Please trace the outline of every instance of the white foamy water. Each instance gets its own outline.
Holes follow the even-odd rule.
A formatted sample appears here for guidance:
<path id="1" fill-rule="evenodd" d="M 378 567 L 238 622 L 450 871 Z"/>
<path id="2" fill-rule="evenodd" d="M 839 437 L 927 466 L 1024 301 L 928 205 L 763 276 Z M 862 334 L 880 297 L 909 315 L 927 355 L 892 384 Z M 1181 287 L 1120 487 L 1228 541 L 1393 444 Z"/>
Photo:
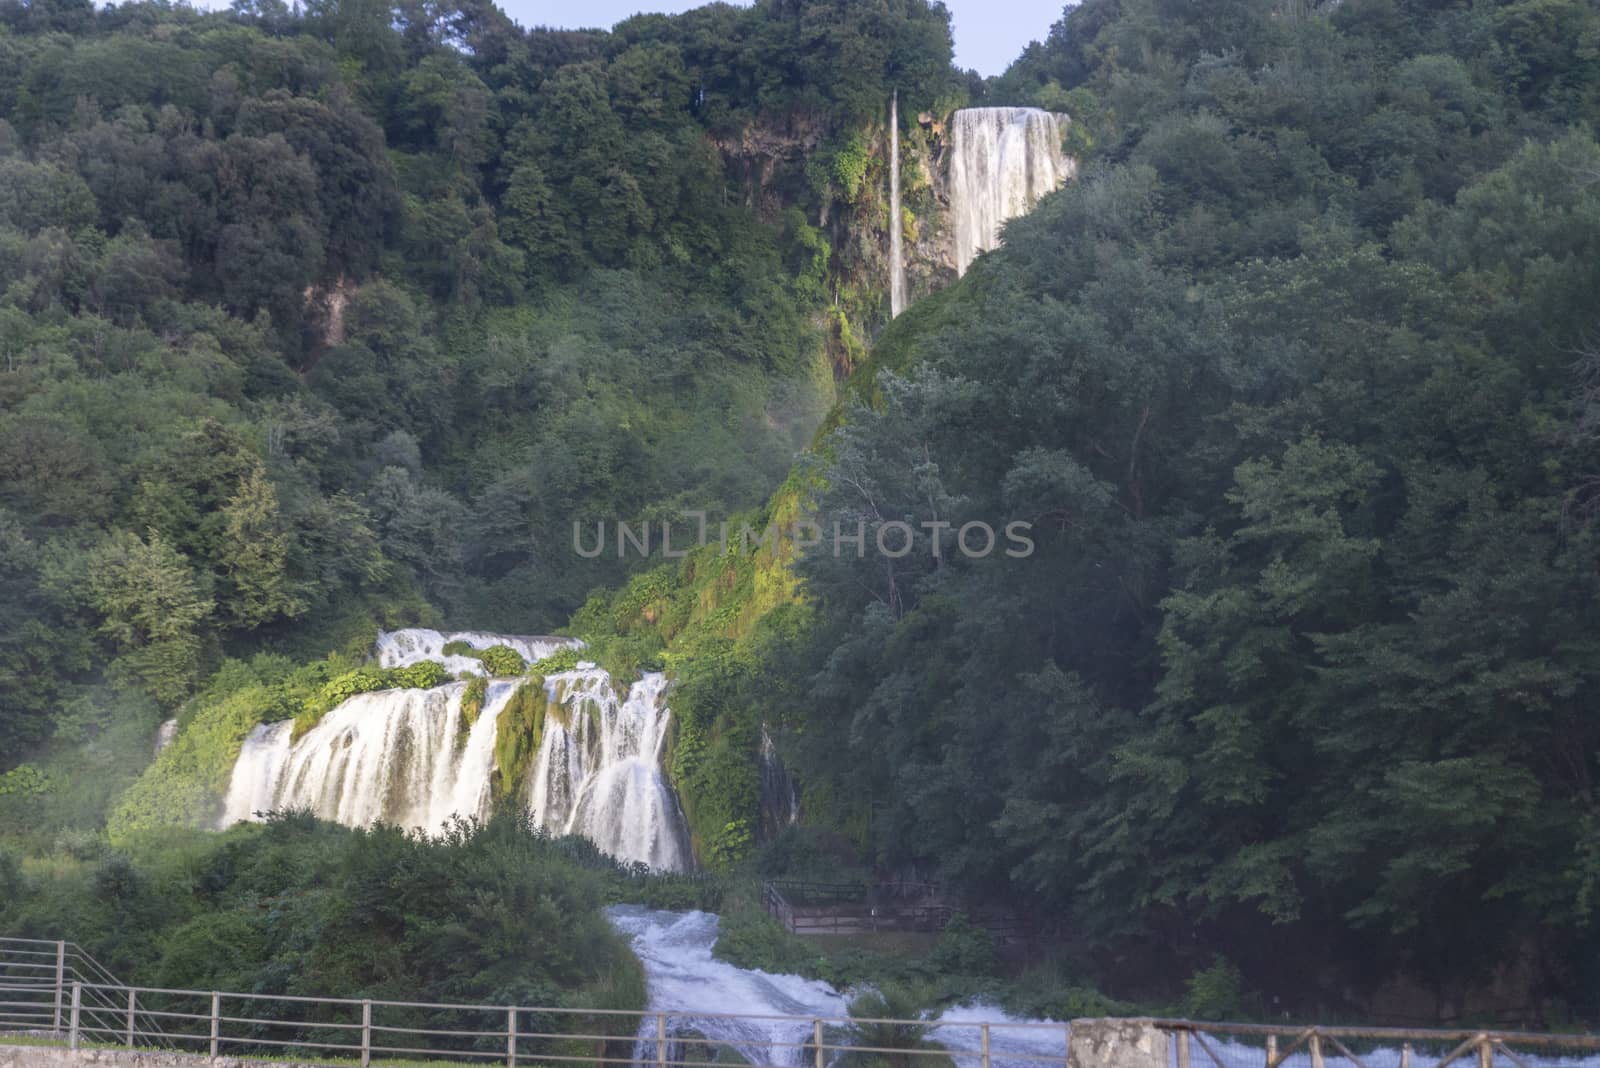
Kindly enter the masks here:
<path id="1" fill-rule="evenodd" d="M 379 821 L 436 833 L 454 817 L 485 818 L 490 811 L 496 718 L 517 687 L 514 681 L 497 680 L 488 684 L 483 708 L 463 743 L 458 745 L 464 683 L 452 683 L 432 689 L 398 689 L 358 695 L 340 704 L 297 741 L 291 742 L 292 720 L 259 726 L 247 737 L 234 769 L 222 819 L 222 827 L 273 810 L 307 809 L 320 817 L 353 826 L 367 826 Z"/>
<path id="2" fill-rule="evenodd" d="M 463 740 L 462 703 L 466 682 L 453 682 L 430 689 L 397 689 L 352 696 L 295 741 L 292 721 L 260 725 L 245 739 L 232 774 L 221 823 L 223 827 L 273 811 L 299 809 L 351 826 L 367 826 L 379 821 L 436 833 L 456 817 L 486 819 L 494 806 L 495 744 L 499 715 L 524 679 L 490 679 L 482 710 Z M 670 722 L 665 675 L 646 673 L 620 699 L 609 674 L 589 663 L 548 677 L 544 687 L 551 706 L 528 782 L 520 783 L 536 825 L 555 834 L 582 834 L 611 856 L 674 872 L 694 864 L 681 811 L 661 764 Z M 582 647 L 576 640 L 411 629 L 382 634 L 377 643 L 379 664 L 393 669 L 433 659 L 452 671 L 482 673 L 476 658 L 443 655 L 446 643 L 463 640 L 478 650 L 506 644 L 532 663 L 564 648 Z"/>
<path id="3" fill-rule="evenodd" d="M 733 966 L 712 956 L 720 925 L 717 915 L 700 911 L 678 912 L 623 905 L 606 910 L 612 925 L 630 938 L 648 980 L 648 1010 L 667 1014 L 667 1036 L 675 1049 L 697 1036 L 729 1045 L 750 1064 L 804 1067 L 813 1063 L 814 1053 L 804 1047 L 813 1040 L 816 1019 L 825 1020 L 824 1044 L 848 1044 L 848 1004 L 857 991 L 841 992 L 825 982 Z M 981 1068 L 981 1024 L 990 1023 L 990 1062 L 993 1068 L 1028 1068 L 1065 1063 L 1067 1026 L 1061 1022 L 1020 1020 L 987 1003 L 973 1001 L 928 1021 L 927 1039 L 945 1045 L 961 1068 Z M 646 1019 L 635 1055 L 642 1064 L 656 1059 L 655 1021 Z"/>
<path id="4" fill-rule="evenodd" d="M 386 668 L 405 667 L 427 660 L 438 662 L 454 674 L 485 674 L 483 663 L 474 657 L 444 654 L 444 646 L 456 642 L 463 642 L 475 649 L 485 650 L 498 645 L 509 646 L 531 664 L 566 648 L 583 648 L 583 642 L 571 638 L 548 636 L 513 636 L 471 631 L 446 634 L 426 628 L 408 628 L 380 634 L 376 646 L 379 666 Z"/>
<path id="5" fill-rule="evenodd" d="M 949 183 L 955 260 L 958 274 L 964 274 L 978 253 L 999 247 L 1002 224 L 1031 210 L 1040 198 L 1057 188 L 1075 172 L 1075 162 L 1063 154 L 1060 141 L 1069 117 L 1033 108 L 994 107 L 957 110 L 951 120 Z"/>
<path id="6" fill-rule="evenodd" d="M 610 676 L 599 668 L 587 667 L 548 676 L 545 683 L 553 714 L 547 714 L 530 784 L 530 814 L 535 825 L 558 834 L 581 834 L 612 856 L 641 862 L 659 870 L 682 871 L 692 864 L 682 816 L 661 764 L 670 717 L 665 701 L 666 677 L 659 673 L 646 673 L 631 686 L 625 699 L 619 699 Z"/>

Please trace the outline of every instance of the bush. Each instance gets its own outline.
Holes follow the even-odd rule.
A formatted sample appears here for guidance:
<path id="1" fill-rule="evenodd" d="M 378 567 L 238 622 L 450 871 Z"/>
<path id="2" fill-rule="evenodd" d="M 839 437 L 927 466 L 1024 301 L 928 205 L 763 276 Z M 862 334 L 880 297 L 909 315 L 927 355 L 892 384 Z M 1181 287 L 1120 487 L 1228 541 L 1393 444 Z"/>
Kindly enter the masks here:
<path id="1" fill-rule="evenodd" d="M 368 667 L 345 673 L 326 683 L 312 696 L 306 699 L 296 719 L 292 737 L 297 740 L 316 725 L 324 715 L 350 698 L 364 693 L 403 688 L 430 689 L 449 683 L 451 676 L 441 664 L 433 661 L 422 661 L 406 667 L 385 669 Z"/>
<path id="2" fill-rule="evenodd" d="M 947 923 L 930 958 L 930 964 L 942 971 L 969 976 L 990 976 L 1000 974 L 1001 964 L 992 936 L 988 930 L 971 922 L 964 913 L 956 912 Z"/>
<path id="3" fill-rule="evenodd" d="M 528 667 L 527 661 L 511 647 L 503 645 L 497 645 L 479 653 L 477 657 L 490 675 L 501 677 L 519 676 L 525 673 Z"/>
<path id="4" fill-rule="evenodd" d="M 1186 992 L 1183 1004 L 1184 1014 L 1193 1019 L 1218 1020 L 1238 1017 L 1247 1011 L 1244 979 L 1239 969 L 1225 958 L 1218 956 L 1210 967 L 1194 972 L 1186 982 Z"/>
<path id="5" fill-rule="evenodd" d="M 575 669 L 581 657 L 578 649 L 568 647 L 560 649 L 535 663 L 531 669 L 534 673 L 546 676 Z"/>

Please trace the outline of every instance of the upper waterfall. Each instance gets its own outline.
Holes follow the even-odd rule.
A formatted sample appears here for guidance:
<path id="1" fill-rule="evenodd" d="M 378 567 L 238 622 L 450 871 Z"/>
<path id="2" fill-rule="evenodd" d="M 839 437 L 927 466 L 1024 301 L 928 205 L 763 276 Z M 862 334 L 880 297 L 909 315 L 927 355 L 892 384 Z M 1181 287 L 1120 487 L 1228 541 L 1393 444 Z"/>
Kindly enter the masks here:
<path id="1" fill-rule="evenodd" d="M 498 767 L 500 719 L 517 692 L 533 680 L 494 677 L 483 684 L 482 703 L 475 720 L 467 720 L 463 704 L 470 684 L 458 680 L 430 689 L 396 689 L 360 694 L 342 702 L 296 740 L 292 720 L 260 725 L 246 738 L 234 767 L 221 821 L 223 827 L 274 810 L 305 809 L 320 817 L 359 827 L 381 821 L 435 833 L 453 817 L 486 818 L 498 797 L 526 798 L 534 824 L 557 834 L 582 834 L 611 856 L 665 870 L 683 870 L 693 865 L 683 818 L 661 765 L 670 724 L 665 675 L 646 673 L 620 698 L 607 671 L 581 662 L 575 668 L 546 676 L 532 731 L 538 740 L 531 766 L 525 771 Z M 446 644 L 462 641 L 476 650 L 509 645 L 531 663 L 582 643 L 566 638 L 504 636 L 472 632 L 445 635 L 433 630 L 412 629 L 381 634 L 376 645 L 380 667 L 401 667 L 433 659 L 458 674 L 484 674 L 484 663 L 473 657 L 444 655 Z M 522 781 L 496 786 L 499 775 L 526 775 Z M 511 718 L 507 730 L 529 730 L 524 721 Z"/>
<path id="2" fill-rule="evenodd" d="M 898 96 L 897 89 L 891 98 L 890 127 L 890 292 L 891 318 L 898 317 L 904 309 L 906 302 L 906 282 L 903 247 L 903 224 L 901 202 L 901 181 Z"/>
<path id="3" fill-rule="evenodd" d="M 1054 190 L 1075 172 L 1074 162 L 1062 153 L 1061 137 L 1069 118 L 1036 108 L 990 107 L 957 110 L 952 117 L 949 170 L 950 212 L 953 220 L 954 254 L 958 274 L 964 274 L 977 254 L 998 247 L 1002 223 L 1029 211 L 1041 197 Z"/>

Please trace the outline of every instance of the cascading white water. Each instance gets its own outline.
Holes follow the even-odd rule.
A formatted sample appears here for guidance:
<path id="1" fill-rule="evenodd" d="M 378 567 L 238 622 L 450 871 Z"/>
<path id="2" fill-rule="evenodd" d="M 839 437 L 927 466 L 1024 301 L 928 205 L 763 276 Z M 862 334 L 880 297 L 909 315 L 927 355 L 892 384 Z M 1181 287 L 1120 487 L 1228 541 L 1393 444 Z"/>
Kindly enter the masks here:
<path id="1" fill-rule="evenodd" d="M 963 275 L 978 253 L 998 248 L 1002 223 L 1025 213 L 1074 173 L 1075 163 L 1061 151 L 1061 138 L 1069 117 L 1033 108 L 990 107 L 957 110 L 951 119 L 949 178 L 950 202 L 957 273 Z"/>
<path id="2" fill-rule="evenodd" d="M 436 832 L 453 817 L 480 818 L 488 815 L 497 716 L 516 689 L 515 681 L 499 680 L 489 683 L 482 711 L 463 744 L 458 747 L 464 682 L 427 690 L 403 689 L 356 695 L 328 713 L 298 741 L 291 742 L 292 721 L 258 726 L 246 740 L 233 774 L 222 820 L 224 826 L 273 810 L 306 809 L 321 817 L 357 827 L 381 821 Z"/>
<path id="3" fill-rule="evenodd" d="M 535 825 L 555 833 L 581 834 L 612 856 L 642 862 L 658 870 L 683 871 L 689 866 L 689 850 L 676 800 L 660 766 L 670 720 L 664 697 L 667 679 L 660 673 L 646 673 L 632 685 L 625 700 L 619 700 L 609 674 L 597 668 L 581 666 L 578 670 L 551 675 L 546 679 L 547 697 L 560 714 L 547 714 L 530 784 L 530 814 Z"/>
<path id="4" fill-rule="evenodd" d="M 850 996 L 824 982 L 736 967 L 712 956 L 720 925 L 717 915 L 698 911 L 675 912 L 621 904 L 606 910 L 611 924 L 629 938 L 646 974 L 649 1011 L 666 1013 L 667 1034 L 674 1046 L 695 1036 L 730 1045 L 749 1064 L 807 1066 L 813 1053 L 803 1046 L 814 1039 L 814 1019 L 847 1017 Z M 950 1059 L 960 1068 L 1038 1068 L 1047 1062 L 1066 1062 L 1068 1025 L 1058 1021 L 1021 1020 L 988 1003 L 977 1001 L 948 1009 L 928 1023 L 927 1037 L 952 1052 Z M 656 1060 L 655 1019 L 645 1019 L 634 1059 L 647 1066 Z M 981 1057 L 981 1023 L 991 1023 L 988 1058 Z M 708 1059 L 718 1059 L 718 1047 L 710 1047 Z"/>
<path id="5" fill-rule="evenodd" d="M 891 97 L 890 130 L 890 289 L 891 318 L 899 316 L 904 309 L 906 302 L 906 284 L 903 251 L 903 226 L 901 210 L 901 187 L 898 112 L 898 96 L 897 89 Z"/>
<path id="6" fill-rule="evenodd" d="M 511 636 L 477 632 L 459 632 L 448 634 L 425 628 L 408 628 L 380 634 L 376 644 L 379 667 L 389 668 L 410 666 L 427 659 L 437 662 L 453 673 L 484 674 L 483 664 L 474 657 L 444 654 L 444 646 L 461 641 L 481 651 L 496 645 L 509 646 L 530 663 L 537 662 L 564 648 L 582 648 L 583 643 L 575 639 L 549 636 Z"/>
<path id="7" fill-rule="evenodd" d="M 465 739 L 461 740 L 463 681 L 428 689 L 400 689 L 357 695 L 332 710 L 296 741 L 291 721 L 260 725 L 245 739 L 233 771 L 221 821 L 223 827 L 275 810 L 305 809 L 323 818 L 361 827 L 380 821 L 436 832 L 454 817 L 484 818 L 491 812 L 497 722 L 522 679 L 490 679 L 483 706 Z M 680 808 L 660 766 L 670 721 L 664 675 L 647 674 L 633 684 L 625 700 L 619 700 L 609 674 L 591 664 L 580 664 L 577 670 L 550 674 L 545 683 L 547 696 L 558 708 L 546 718 L 529 788 L 533 821 L 554 833 L 582 834 L 610 855 L 665 870 L 685 870 L 692 862 Z M 478 650 L 508 644 L 531 662 L 582 643 L 563 638 L 519 638 L 470 632 L 447 635 L 426 629 L 384 633 L 378 640 L 379 664 L 396 668 L 432 659 L 457 672 L 484 672 L 477 658 L 444 656 L 445 643 L 463 640 Z"/>

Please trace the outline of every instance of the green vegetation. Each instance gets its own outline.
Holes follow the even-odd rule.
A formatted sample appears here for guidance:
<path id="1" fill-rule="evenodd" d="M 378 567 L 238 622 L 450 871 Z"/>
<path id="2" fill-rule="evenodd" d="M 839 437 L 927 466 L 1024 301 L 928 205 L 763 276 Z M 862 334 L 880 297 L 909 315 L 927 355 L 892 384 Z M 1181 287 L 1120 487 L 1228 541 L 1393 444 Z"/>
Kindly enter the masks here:
<path id="1" fill-rule="evenodd" d="M 540 748 L 546 716 L 552 713 L 561 714 L 559 703 L 550 699 L 543 676 L 535 674 L 520 683 L 496 718 L 495 767 L 496 796 L 503 802 L 514 802 L 525 809 L 532 762 Z"/>
<path id="2" fill-rule="evenodd" d="M 563 648 L 531 665 L 529 671 L 534 674 L 545 676 L 573 670 L 584 657 L 579 650 L 571 648 Z"/>
<path id="3" fill-rule="evenodd" d="M 748 662 L 761 690 L 736 716 L 763 717 L 801 783 L 807 820 L 857 845 L 870 866 L 927 871 L 982 897 L 1069 919 L 1085 946 L 1118 963 L 1094 979 L 1119 993 L 1204 1013 L 1252 1011 L 1248 989 L 1271 989 L 1284 1005 L 1359 1015 L 1379 982 L 1397 978 L 1447 1003 L 1489 991 L 1469 978 L 1530 951 L 1543 963 L 1506 1005 L 1543 1001 L 1558 1018 L 1600 1019 L 1589 792 L 1600 741 L 1585 712 L 1600 681 L 1596 577 L 1594 293 L 1600 292 L 1600 69 L 1586 45 L 1600 29 L 1592 4 L 1358 2 L 1317 13 L 1249 2 L 1199 5 L 1085 0 L 1003 80 L 1024 100 L 1073 93 L 1091 154 L 1078 181 L 1007 230 L 1007 242 L 954 287 L 892 324 L 816 458 L 815 518 L 823 530 L 900 518 L 920 527 L 916 551 L 902 560 L 811 552 L 794 564 L 806 605 L 771 614 L 799 625 Z M 1026 559 L 956 553 L 954 528 L 1028 520 L 1036 550 Z M 927 523 L 953 523 L 937 558 Z"/>
<path id="4" fill-rule="evenodd" d="M 438 840 L 424 840 L 385 826 L 360 832 L 290 814 L 216 835 L 174 831 L 138 837 L 126 853 L 97 848 L 72 861 L 14 867 L 0 904 L 0 931 L 82 939 L 118 977 L 135 984 L 306 996 L 638 1009 L 646 1000 L 642 972 L 623 939 L 610 928 L 599 910 L 623 882 L 621 875 L 533 833 L 514 816 L 498 817 L 485 826 L 462 825 Z"/>
<path id="5" fill-rule="evenodd" d="M 483 676 L 475 676 L 467 681 L 461 700 L 461 724 L 458 743 L 464 742 L 482 711 L 487 693 L 488 679 Z"/>
<path id="6" fill-rule="evenodd" d="M 435 661 L 421 661 L 408 667 L 392 668 L 363 667 L 340 675 L 321 686 L 315 694 L 305 700 L 294 718 L 293 738 L 297 739 L 316 725 L 324 715 L 352 697 L 361 694 L 393 689 L 431 689 L 450 681 L 451 675 Z"/>
<path id="7" fill-rule="evenodd" d="M 1454 1006 L 1489 998 L 1571 1021 L 1600 1021 L 1595 689 L 1600 682 L 1600 369 L 1594 296 L 1600 292 L 1600 14 L 1585 0 L 1081 0 L 1001 78 L 986 83 L 951 70 L 948 13 L 921 0 L 785 0 L 632 18 L 609 32 L 521 31 L 492 6 L 237 4 L 230 12 L 40 0 L 0 9 L 0 836 L 30 857 L 0 864 L 4 923 L 67 932 L 122 960 L 172 941 L 163 976 L 276 990 L 308 981 L 482 998 L 494 989 L 631 1002 L 639 992 L 593 908 L 623 877 L 521 832 L 494 828 L 438 843 L 284 822 L 201 841 L 248 731 L 291 716 L 301 732 L 350 694 L 444 681 L 438 670 L 361 668 L 375 626 L 458 624 L 529 634 L 565 626 L 590 644 L 530 666 L 508 648 L 465 652 L 520 683 L 497 724 L 498 797 L 516 809 L 551 703 L 544 679 L 592 656 L 622 683 L 644 668 L 673 675 L 671 769 L 699 858 L 713 873 L 799 870 L 822 859 L 791 840 L 760 841 L 763 731 L 801 784 L 804 820 L 850 874 L 918 870 L 970 895 L 1062 921 L 1080 961 L 1009 987 L 981 930 L 957 923 L 921 955 L 806 952 L 730 893 L 724 952 L 814 974 L 876 976 L 887 999 L 994 990 L 1053 1014 L 1116 1007 L 1093 989 L 1205 1017 L 1263 1009 L 1356 1013 L 1390 980 Z M 1007 228 L 1004 248 L 882 330 L 883 106 L 897 88 L 905 123 L 907 206 L 917 239 L 939 235 L 935 127 L 957 103 L 1027 103 L 1068 111 L 1080 179 Z M 729 519 L 728 537 L 668 563 L 575 552 L 574 525 L 679 521 L 686 510 Z M 823 534 L 911 522 L 918 536 L 904 559 L 811 550 L 763 532 L 811 519 Z M 1031 523 L 1026 558 L 953 551 L 966 522 Z M 184 729 L 146 770 L 157 723 L 175 714 Z M 536 930 L 552 939 L 549 959 L 510 960 Z M 463 694 L 464 726 L 481 715 L 487 682 Z M 639 882 L 635 891 L 689 901 L 691 887 Z M 1488 989 L 1504 961 L 1528 961 L 1516 982 Z M 477 957 L 460 944 L 507 937 Z"/>
<path id="8" fill-rule="evenodd" d="M 446 644 L 443 648 L 444 655 L 469 657 L 480 661 L 491 677 L 507 677 L 520 676 L 528 670 L 528 663 L 515 649 L 502 644 L 494 645 L 487 649 L 480 650 L 463 641 L 454 641 Z"/>

